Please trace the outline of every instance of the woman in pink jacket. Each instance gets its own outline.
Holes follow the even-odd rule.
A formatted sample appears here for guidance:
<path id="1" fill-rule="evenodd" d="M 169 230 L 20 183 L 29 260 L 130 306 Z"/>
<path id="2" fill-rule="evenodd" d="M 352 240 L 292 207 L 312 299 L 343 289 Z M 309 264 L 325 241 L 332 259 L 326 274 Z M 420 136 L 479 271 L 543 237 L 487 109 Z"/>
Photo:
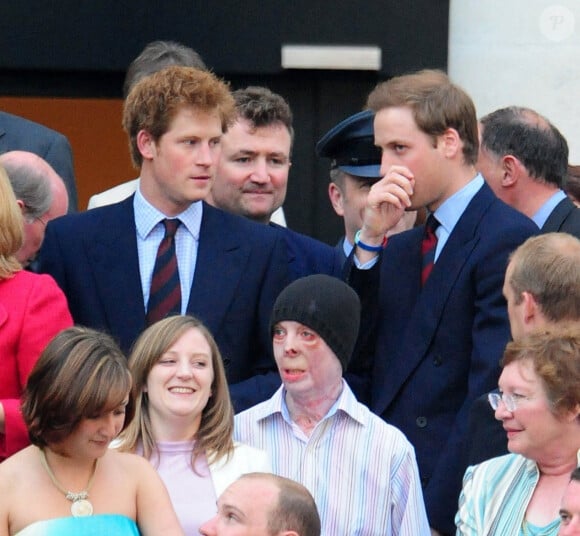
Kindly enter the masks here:
<path id="1" fill-rule="evenodd" d="M 23 271 L 14 254 L 20 249 L 23 239 L 23 218 L 5 171 L 0 166 L 0 462 L 29 444 L 28 434 L 20 413 L 20 397 L 29 374 L 48 342 L 59 332 L 73 323 L 64 295 L 50 276 Z"/>

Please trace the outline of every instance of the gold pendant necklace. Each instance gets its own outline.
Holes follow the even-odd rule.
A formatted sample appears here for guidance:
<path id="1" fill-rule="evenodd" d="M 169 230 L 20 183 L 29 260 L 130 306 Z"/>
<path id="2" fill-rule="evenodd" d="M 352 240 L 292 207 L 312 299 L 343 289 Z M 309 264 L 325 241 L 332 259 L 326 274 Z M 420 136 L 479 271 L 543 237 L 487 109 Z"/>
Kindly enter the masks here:
<path id="1" fill-rule="evenodd" d="M 60 492 L 64 494 L 66 499 L 71 501 L 71 513 L 73 517 L 80 517 L 91 516 L 93 513 L 93 507 L 91 503 L 88 499 L 89 494 L 88 493 L 93 482 L 97 466 L 98 459 L 95 459 L 92 471 L 86 486 L 86 489 L 77 493 L 66 490 L 58 481 L 49 466 L 43 449 L 39 449 L 41 462 L 43 466 L 46 470 L 53 484 Z"/>

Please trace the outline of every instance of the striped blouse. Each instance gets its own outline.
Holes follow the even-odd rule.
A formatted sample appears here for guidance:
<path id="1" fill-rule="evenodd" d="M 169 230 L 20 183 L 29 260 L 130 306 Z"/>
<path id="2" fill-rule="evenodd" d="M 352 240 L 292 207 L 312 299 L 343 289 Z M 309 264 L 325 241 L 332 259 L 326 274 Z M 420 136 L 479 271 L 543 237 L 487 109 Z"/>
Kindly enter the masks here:
<path id="1" fill-rule="evenodd" d="M 344 380 L 342 394 L 328 413 L 316 426 L 308 438 L 291 420 L 284 399 L 284 387 L 280 388 L 270 399 L 237 415 L 235 419 L 235 439 L 269 452 L 274 473 L 290 478 L 305 485 L 313 495 L 322 519 L 322 536 L 388 536 L 392 535 L 421 536 L 430 534 L 413 447 L 399 430 L 386 423 L 357 401 Z"/>
<path id="2" fill-rule="evenodd" d="M 509 454 L 488 460 L 480 464 L 468 467 L 463 480 L 463 487 L 459 500 L 459 509 L 455 519 L 458 536 L 501 536 L 522 534 L 522 525 L 527 508 L 539 479 L 539 470 L 535 461 L 516 454 Z M 541 531 L 546 536 L 556 535 L 560 524 L 553 522 L 551 531 Z"/>

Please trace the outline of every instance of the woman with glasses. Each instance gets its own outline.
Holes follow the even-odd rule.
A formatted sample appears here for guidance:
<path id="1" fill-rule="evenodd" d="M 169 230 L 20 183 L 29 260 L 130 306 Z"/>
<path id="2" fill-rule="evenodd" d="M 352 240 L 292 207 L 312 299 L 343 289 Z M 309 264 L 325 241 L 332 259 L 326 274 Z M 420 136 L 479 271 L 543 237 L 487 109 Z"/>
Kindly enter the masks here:
<path id="1" fill-rule="evenodd" d="M 515 536 L 556 536 L 560 523 L 559 511 L 562 497 L 570 478 L 570 474 L 579 464 L 578 453 L 580 446 L 580 330 L 535 333 L 507 345 L 503 359 L 503 370 L 499 380 L 499 394 L 490 394 L 489 399 L 497 420 L 501 420 L 506 433 L 510 454 L 492 459 L 468 468 L 465 474 L 456 521 L 458 535 Z"/>

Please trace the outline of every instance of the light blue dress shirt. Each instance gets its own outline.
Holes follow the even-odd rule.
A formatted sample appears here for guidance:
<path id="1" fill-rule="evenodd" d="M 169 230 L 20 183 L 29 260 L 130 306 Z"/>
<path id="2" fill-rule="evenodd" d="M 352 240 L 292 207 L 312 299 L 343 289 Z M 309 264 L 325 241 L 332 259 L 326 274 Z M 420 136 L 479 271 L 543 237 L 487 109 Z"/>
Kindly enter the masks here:
<path id="1" fill-rule="evenodd" d="M 153 271 L 158 249 L 166 231 L 161 221 L 168 218 L 145 199 L 138 187 L 134 199 L 134 206 L 140 274 L 143 296 L 146 312 L 148 302 Z M 176 252 L 181 289 L 181 315 L 186 313 L 195 270 L 203 208 L 201 200 L 193 203 L 183 212 L 176 216 L 182 223 L 178 228 L 175 238 Z"/>
<path id="2" fill-rule="evenodd" d="M 541 230 L 542 226 L 543 227 L 548 218 L 555 208 L 566 196 L 565 192 L 562 190 L 558 190 L 549 198 L 531 218 Z"/>
<path id="3" fill-rule="evenodd" d="M 435 262 L 436 262 L 448 239 L 458 221 L 473 198 L 484 184 L 484 180 L 480 173 L 467 184 L 451 196 L 440 205 L 434 213 L 435 218 L 439 221 L 440 224 L 435 233 L 438 239 L 435 254 Z"/>

